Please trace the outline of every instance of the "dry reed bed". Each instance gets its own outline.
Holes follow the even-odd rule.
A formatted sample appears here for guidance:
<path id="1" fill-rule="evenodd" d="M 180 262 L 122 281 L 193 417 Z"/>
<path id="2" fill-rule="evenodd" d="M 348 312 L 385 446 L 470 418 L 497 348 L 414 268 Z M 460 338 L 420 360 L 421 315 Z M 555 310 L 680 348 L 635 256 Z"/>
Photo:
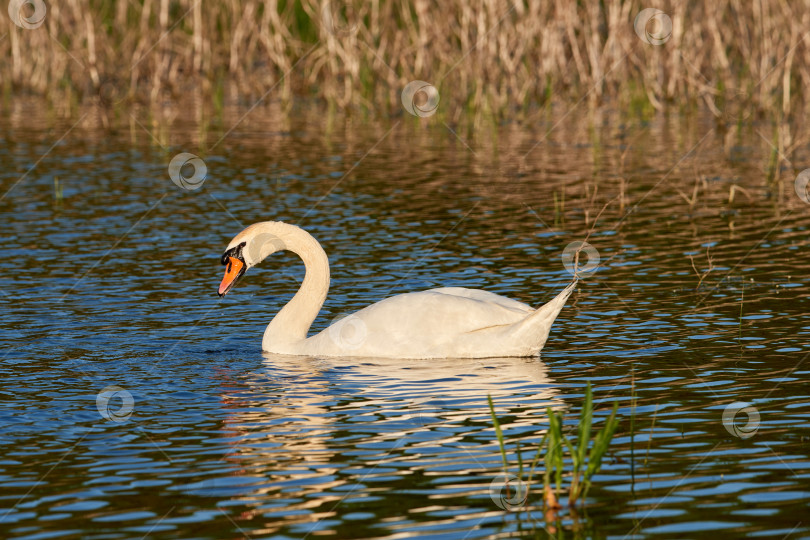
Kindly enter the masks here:
<path id="1" fill-rule="evenodd" d="M 44 25 L 35 29 L 18 28 L 5 13 L 0 19 L 0 53 L 11 61 L 0 66 L 5 87 L 40 94 L 109 100 L 126 97 L 157 101 L 169 97 L 176 100 L 192 89 L 216 89 L 225 81 L 233 83 L 234 97 L 256 99 L 276 84 L 272 97 L 286 99 L 295 94 L 314 95 L 342 107 L 397 108 L 402 86 L 417 78 L 438 87 L 444 114 L 453 119 L 472 109 L 509 117 L 522 108 L 556 98 L 597 103 L 609 97 L 644 98 L 657 109 L 669 104 L 703 103 L 721 117 L 730 99 L 739 105 L 790 116 L 810 82 L 810 2 L 777 0 L 700 0 L 657 5 L 672 19 L 671 38 L 661 46 L 646 44 L 635 34 L 632 22 L 644 5 L 616 0 L 602 2 L 478 0 L 348 1 L 332 0 L 225 0 L 209 4 L 196 0 L 89 1 L 48 2 Z"/>
<path id="2" fill-rule="evenodd" d="M 663 45 L 646 44 L 634 31 L 633 21 L 645 5 L 621 0 L 588 1 L 430 0 L 396 1 L 384 0 L 227 0 L 206 4 L 200 0 L 68 1 L 48 3 L 44 23 L 34 30 L 17 27 L 9 16 L 0 16 L 0 54 L 11 60 L 0 64 L 0 72 L 7 101 L 20 92 L 43 95 L 70 112 L 80 103 L 127 106 L 133 102 L 182 106 L 191 95 L 218 108 L 229 102 L 250 105 L 260 98 L 289 106 L 295 96 L 314 96 L 338 110 L 384 116 L 402 113 L 399 94 L 408 82 L 421 79 L 437 87 L 440 98 L 437 116 L 450 124 L 482 118 L 522 119 L 551 102 L 595 108 L 605 105 L 634 110 L 707 107 L 723 127 L 766 118 L 774 128 L 767 135 L 776 148 L 776 169 L 805 141 L 804 104 L 810 80 L 810 0 L 791 2 L 784 0 L 696 0 L 692 2 L 655 3 L 672 20 L 671 33 Z"/>

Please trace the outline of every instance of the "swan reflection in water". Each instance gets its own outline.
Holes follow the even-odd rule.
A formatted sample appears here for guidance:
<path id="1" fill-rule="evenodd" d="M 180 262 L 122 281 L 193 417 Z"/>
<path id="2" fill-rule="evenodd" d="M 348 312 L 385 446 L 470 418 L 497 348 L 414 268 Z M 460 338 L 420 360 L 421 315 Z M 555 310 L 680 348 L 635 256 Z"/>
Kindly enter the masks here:
<path id="1" fill-rule="evenodd" d="M 538 358 L 515 358 L 407 360 L 382 358 L 334 358 L 294 356 L 264 353 L 264 367 L 251 374 L 242 388 L 225 396 L 230 412 L 222 430 L 231 449 L 226 459 L 236 467 L 230 473 L 247 482 L 229 496 L 256 501 L 261 507 L 278 509 L 277 519 L 268 521 L 267 534 L 295 524 L 301 527 L 382 498 L 389 504 L 402 505 L 390 488 L 390 479 L 418 474 L 424 478 L 424 490 L 402 509 L 448 504 L 445 498 L 474 497 L 484 511 L 499 511 L 486 496 L 493 480 L 501 471 L 500 456 L 486 398 L 491 395 L 500 419 L 510 416 L 503 428 L 521 432 L 527 450 L 535 448 L 547 426 L 547 407 L 558 409 L 564 407 L 545 364 Z M 223 479 L 231 490 L 241 479 Z M 375 487 L 385 479 L 387 488 Z M 215 483 L 205 487 L 216 492 Z M 448 491 L 450 479 L 454 488 Z"/>
<path id="2" fill-rule="evenodd" d="M 317 404 L 327 396 L 350 401 L 343 406 L 353 404 L 360 407 L 365 400 L 379 405 L 387 404 L 385 419 L 401 419 L 427 408 L 425 404 L 445 404 L 448 413 L 462 413 L 467 408 L 476 418 L 483 414 L 489 417 L 487 395 L 491 396 L 497 408 L 520 406 L 530 407 L 545 417 L 546 406 L 561 407 L 563 402 L 554 399 L 558 392 L 548 375 L 548 367 L 538 358 L 435 359 L 407 360 L 387 358 L 354 358 L 308 357 L 263 353 L 265 366 L 277 380 L 296 381 L 297 388 L 279 399 L 294 399 L 290 403 L 316 415 L 327 414 L 329 410 Z"/>

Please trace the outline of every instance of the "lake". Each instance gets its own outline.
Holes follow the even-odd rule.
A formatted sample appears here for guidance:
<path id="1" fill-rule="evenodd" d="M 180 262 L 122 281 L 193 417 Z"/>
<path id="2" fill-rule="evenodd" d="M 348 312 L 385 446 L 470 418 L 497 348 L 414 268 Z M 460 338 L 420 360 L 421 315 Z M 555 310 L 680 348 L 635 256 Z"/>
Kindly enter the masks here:
<path id="1" fill-rule="evenodd" d="M 466 126 L 437 118 L 337 119 L 305 107 L 289 115 L 270 107 L 228 109 L 215 118 L 188 111 L 164 122 L 136 109 L 119 115 L 90 109 L 66 120 L 33 102 L 15 101 L 0 118 L 2 246 L 7 262 L 0 289 L 1 381 L 0 536 L 8 538 L 316 538 L 457 538 L 574 536 L 619 538 L 749 536 L 796 538 L 808 535 L 810 494 L 808 238 L 810 207 L 794 190 L 794 177 L 810 161 L 804 148 L 769 181 L 771 125 L 724 126 L 700 115 L 640 117 L 553 107 L 533 123 Z M 312 331 L 388 295 L 443 286 L 482 288 L 539 306 L 572 281 L 562 256 L 571 242 L 588 241 L 595 254 L 538 358 L 408 360 L 284 357 L 261 353 L 262 329 L 298 288 L 304 267 L 292 253 L 276 254 L 250 273 L 222 300 L 215 294 L 223 273 L 220 258 L 231 237 L 253 222 L 278 219 L 303 226 L 319 240 L 331 259 L 332 289 Z M 517 452 L 529 463 L 548 425 L 548 407 L 563 414 L 567 430 L 576 428 L 587 382 L 593 385 L 598 430 L 616 401 L 621 422 L 584 506 L 545 514 L 536 478 L 523 505 L 513 505 L 503 480 L 519 473 Z M 171 160 L 183 151 L 200 157 L 208 173 L 192 189 L 177 187 L 167 171 Z M 491 395 L 507 441 L 509 468 L 505 473 L 487 402 Z"/>

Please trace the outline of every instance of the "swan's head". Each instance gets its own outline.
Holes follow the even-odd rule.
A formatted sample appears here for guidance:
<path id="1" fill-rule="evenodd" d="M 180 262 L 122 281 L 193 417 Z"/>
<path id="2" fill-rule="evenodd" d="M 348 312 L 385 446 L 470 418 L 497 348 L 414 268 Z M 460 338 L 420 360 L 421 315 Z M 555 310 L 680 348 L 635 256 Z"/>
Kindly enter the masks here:
<path id="1" fill-rule="evenodd" d="M 226 266 L 225 274 L 219 288 L 218 293 L 220 297 L 224 296 L 246 272 L 250 268 L 254 266 L 273 253 L 286 249 L 286 244 L 275 234 L 259 231 L 257 226 L 264 224 L 257 224 L 249 227 L 233 239 L 226 249 L 221 259 L 221 264 Z"/>
<path id="2" fill-rule="evenodd" d="M 232 247 L 230 245 L 221 257 L 221 264 L 226 266 L 225 274 L 219 288 L 218 293 L 220 297 L 224 296 L 236 283 L 244 274 L 249 267 L 244 256 L 244 248 L 247 242 L 242 242 Z"/>

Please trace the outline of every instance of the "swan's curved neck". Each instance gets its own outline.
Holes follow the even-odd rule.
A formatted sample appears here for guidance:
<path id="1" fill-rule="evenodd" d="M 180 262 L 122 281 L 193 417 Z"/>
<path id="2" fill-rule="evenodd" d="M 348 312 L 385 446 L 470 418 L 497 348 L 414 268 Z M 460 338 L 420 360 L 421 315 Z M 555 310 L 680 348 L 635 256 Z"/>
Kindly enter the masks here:
<path id="1" fill-rule="evenodd" d="M 308 331 L 325 301 L 328 292 L 330 281 L 329 262 L 325 252 L 315 238 L 299 227 L 281 222 L 266 222 L 258 225 L 255 234 L 257 239 L 263 235 L 273 240 L 262 242 L 258 260 L 263 259 L 271 253 L 281 250 L 288 250 L 297 254 L 302 260 L 305 266 L 305 277 L 298 291 L 271 321 L 265 331 L 263 338 L 263 349 L 270 350 L 270 343 L 275 348 L 279 345 L 295 343 L 306 339 Z"/>

